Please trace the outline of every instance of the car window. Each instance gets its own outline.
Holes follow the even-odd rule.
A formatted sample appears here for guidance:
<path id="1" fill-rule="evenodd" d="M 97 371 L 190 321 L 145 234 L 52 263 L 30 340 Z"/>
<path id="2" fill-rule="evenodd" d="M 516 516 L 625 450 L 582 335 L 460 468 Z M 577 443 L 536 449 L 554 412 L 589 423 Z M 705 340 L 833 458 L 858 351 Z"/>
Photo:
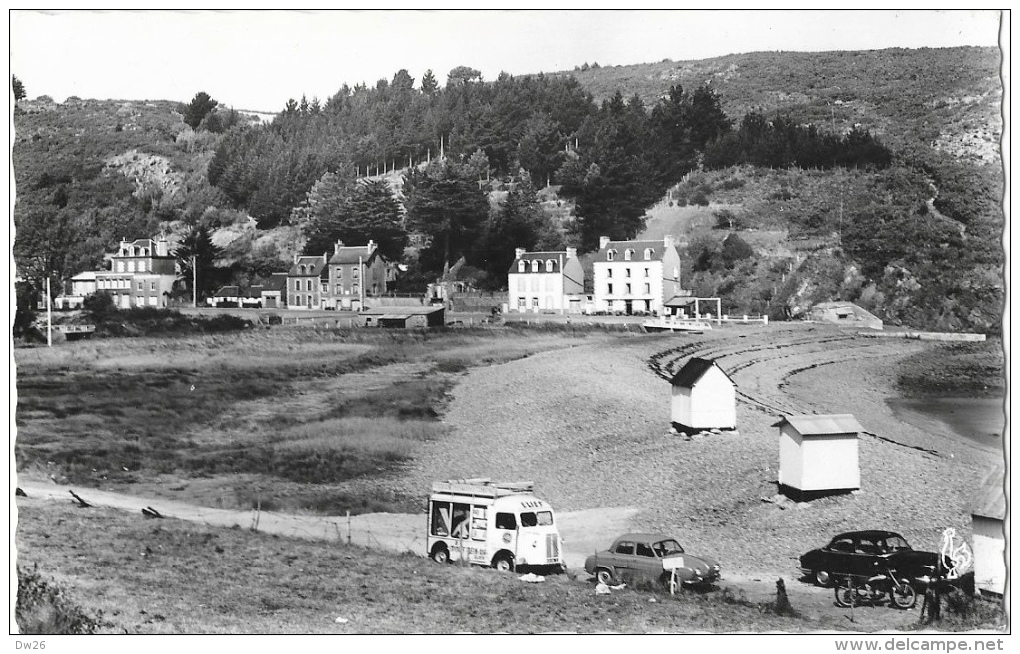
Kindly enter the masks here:
<path id="1" fill-rule="evenodd" d="M 636 548 L 636 552 L 638 556 L 654 558 L 655 555 L 651 547 L 646 543 L 637 543 Z"/>
<path id="2" fill-rule="evenodd" d="M 537 524 L 540 526 L 548 526 L 553 524 L 553 517 L 551 511 L 541 511 L 537 513 Z"/>
<path id="3" fill-rule="evenodd" d="M 661 557 L 662 557 L 672 554 L 681 554 L 685 552 L 677 541 L 673 539 L 667 539 L 662 541 L 654 543 L 653 546 L 654 551 Z"/>
<path id="4" fill-rule="evenodd" d="M 910 550 L 911 548 L 907 542 L 903 537 L 897 535 L 895 536 L 891 536 L 886 539 L 886 548 L 891 551 L 904 550 Z"/>
<path id="5" fill-rule="evenodd" d="M 869 538 L 860 538 L 856 546 L 856 552 L 859 553 L 872 555 L 882 553 L 875 541 Z"/>
<path id="6" fill-rule="evenodd" d="M 495 525 L 497 529 L 507 529 L 511 530 L 516 529 L 516 520 L 513 513 L 499 512 L 496 515 L 496 523 Z"/>
<path id="7" fill-rule="evenodd" d="M 633 555 L 634 553 L 634 543 L 629 541 L 620 541 L 617 545 L 614 551 L 618 554 Z"/>
<path id="8" fill-rule="evenodd" d="M 532 527 L 537 526 L 538 522 L 536 514 L 533 512 L 523 512 L 520 517 L 521 519 L 521 527 Z"/>
<path id="9" fill-rule="evenodd" d="M 839 539 L 834 541 L 830 546 L 831 549 L 836 551 L 843 552 L 854 552 L 854 547 L 853 543 L 848 537 L 843 539 Z"/>

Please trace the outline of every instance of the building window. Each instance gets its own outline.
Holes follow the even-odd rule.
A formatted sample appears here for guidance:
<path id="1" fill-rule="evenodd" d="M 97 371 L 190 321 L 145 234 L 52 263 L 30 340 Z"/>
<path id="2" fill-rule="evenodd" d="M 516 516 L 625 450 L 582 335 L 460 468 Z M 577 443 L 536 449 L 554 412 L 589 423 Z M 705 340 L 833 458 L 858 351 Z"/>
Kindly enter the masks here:
<path id="1" fill-rule="evenodd" d="M 531 265 L 531 271 L 534 272 L 539 272 L 540 270 L 540 262 L 536 260 L 532 260 Z"/>
<path id="2" fill-rule="evenodd" d="M 295 280 L 294 283 L 294 290 L 296 291 L 300 291 L 301 281 L 299 280 Z"/>
<path id="3" fill-rule="evenodd" d="M 549 272 L 554 272 L 555 270 L 555 262 L 551 259 L 546 261 L 546 271 Z"/>
<path id="4" fill-rule="evenodd" d="M 354 294 L 358 294 L 359 292 L 359 288 L 360 288 L 358 284 L 353 284 L 352 287 L 352 293 Z"/>
<path id="5" fill-rule="evenodd" d="M 647 278 L 650 276 L 650 269 L 646 267 L 645 269 L 644 267 L 644 277 Z"/>
<path id="6" fill-rule="evenodd" d="M 123 261 L 118 261 L 116 264 L 116 271 L 119 272 L 124 272 L 125 268 L 125 262 Z"/>
<path id="7" fill-rule="evenodd" d="M 343 269 L 340 267 L 336 267 L 335 270 L 335 275 L 338 280 L 342 280 L 343 278 Z"/>
<path id="8" fill-rule="evenodd" d="M 299 265 L 298 270 L 300 275 L 304 275 L 305 273 L 305 266 L 303 265 Z"/>
<path id="9" fill-rule="evenodd" d="M 613 293 L 613 286 L 611 283 L 607 285 L 607 293 L 608 295 L 612 295 Z"/>
<path id="10" fill-rule="evenodd" d="M 137 290 L 139 291 L 143 291 L 144 289 L 144 282 L 140 280 L 137 283 Z"/>
<path id="11" fill-rule="evenodd" d="M 357 279 L 359 276 L 359 268 L 357 267 L 352 267 L 351 270 L 351 275 L 353 279 Z"/>
<path id="12" fill-rule="evenodd" d="M 519 299 L 518 297 L 518 307 L 521 311 L 522 310 L 526 309 L 526 300 L 524 297 L 520 297 Z"/>
<path id="13" fill-rule="evenodd" d="M 644 258 L 645 260 L 649 260 L 652 258 L 653 250 L 652 248 L 646 248 L 644 251 Z"/>
<path id="14" fill-rule="evenodd" d="M 613 270 L 614 269 L 611 268 L 607 269 L 607 276 L 608 278 L 612 278 L 613 276 Z"/>
<path id="15" fill-rule="evenodd" d="M 646 284 L 648 283 L 644 284 L 644 292 L 645 294 L 649 294 L 651 293 L 650 288 L 650 284 Z"/>
<path id="16" fill-rule="evenodd" d="M 342 295 L 343 291 L 342 289 L 342 285 L 336 283 L 335 288 L 335 295 Z"/>
<path id="17" fill-rule="evenodd" d="M 607 251 L 607 260 L 610 261 L 614 261 L 616 255 L 616 251 L 617 250 L 613 249 Z"/>
<path id="18" fill-rule="evenodd" d="M 625 250 L 625 260 L 630 261 L 632 258 L 634 251 L 634 250 L 629 248 Z"/>
<path id="19" fill-rule="evenodd" d="M 526 265 L 525 261 L 521 260 L 519 261 L 518 262 L 518 272 L 522 273 L 525 272 L 526 266 Z"/>
<path id="20" fill-rule="evenodd" d="M 309 292 L 313 290 L 313 284 L 311 279 L 307 279 L 309 280 L 306 280 L 306 291 L 310 291 Z"/>
<path id="21" fill-rule="evenodd" d="M 628 296 L 629 295 L 632 293 L 631 286 L 629 283 L 625 285 L 625 292 Z"/>
<path id="22" fill-rule="evenodd" d="M 540 305 L 539 304 L 539 300 L 537 297 L 533 298 L 532 299 L 532 307 L 534 310 L 538 310 Z"/>
<path id="23" fill-rule="evenodd" d="M 152 291 L 156 291 L 157 283 L 154 281 L 153 280 L 150 284 L 150 290 Z"/>
<path id="24" fill-rule="evenodd" d="M 626 268 L 625 271 L 625 276 L 628 278 L 632 277 L 631 276 L 631 270 L 630 268 Z"/>
<path id="25" fill-rule="evenodd" d="M 613 303 L 613 300 L 608 300 L 607 303 L 607 310 L 611 312 L 611 310 L 612 312 L 614 307 Z"/>

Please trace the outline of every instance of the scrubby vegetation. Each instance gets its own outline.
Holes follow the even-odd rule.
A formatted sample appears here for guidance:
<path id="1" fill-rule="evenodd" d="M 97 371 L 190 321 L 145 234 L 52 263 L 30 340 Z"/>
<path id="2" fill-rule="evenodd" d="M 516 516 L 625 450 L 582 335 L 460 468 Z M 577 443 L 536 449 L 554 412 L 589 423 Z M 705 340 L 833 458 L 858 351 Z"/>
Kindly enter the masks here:
<path id="1" fill-rule="evenodd" d="M 45 578 L 39 571 L 36 563 L 31 567 L 18 565 L 17 570 L 17 594 L 15 612 L 15 617 L 19 632 L 23 634 L 44 635 L 74 635 L 93 634 L 110 623 L 104 622 L 102 610 L 92 614 L 67 596 L 54 580 Z"/>

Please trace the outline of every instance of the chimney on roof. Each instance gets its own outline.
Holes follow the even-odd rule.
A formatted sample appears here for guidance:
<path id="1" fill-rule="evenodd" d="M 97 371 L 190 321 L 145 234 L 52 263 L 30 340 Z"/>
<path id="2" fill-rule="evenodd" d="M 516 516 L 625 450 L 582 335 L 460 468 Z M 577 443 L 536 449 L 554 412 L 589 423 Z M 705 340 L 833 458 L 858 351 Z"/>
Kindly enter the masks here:
<path id="1" fill-rule="evenodd" d="M 605 249 L 608 245 L 611 239 L 607 236 L 601 236 L 600 239 L 600 250 Z"/>
<path id="2" fill-rule="evenodd" d="M 159 239 L 155 242 L 155 255 L 157 256 L 164 257 L 169 256 L 169 252 L 168 243 L 164 235 L 160 235 Z"/>
<path id="3" fill-rule="evenodd" d="M 300 257 L 299 253 L 295 253 L 294 256 L 294 264 L 296 265 L 299 261 L 299 257 Z"/>
<path id="4" fill-rule="evenodd" d="M 370 257 L 373 252 L 374 252 L 378 245 L 371 238 L 368 242 L 367 247 L 367 252 Z"/>
<path id="5" fill-rule="evenodd" d="M 566 247 L 566 258 L 569 259 L 573 258 L 577 258 L 577 247 Z"/>
<path id="6" fill-rule="evenodd" d="M 525 253 L 525 249 L 523 248 L 516 248 L 515 251 L 515 259 L 519 259 L 523 257 Z"/>
<path id="7" fill-rule="evenodd" d="M 675 243 L 674 235 L 666 234 L 663 239 L 664 244 L 666 248 L 673 247 Z"/>

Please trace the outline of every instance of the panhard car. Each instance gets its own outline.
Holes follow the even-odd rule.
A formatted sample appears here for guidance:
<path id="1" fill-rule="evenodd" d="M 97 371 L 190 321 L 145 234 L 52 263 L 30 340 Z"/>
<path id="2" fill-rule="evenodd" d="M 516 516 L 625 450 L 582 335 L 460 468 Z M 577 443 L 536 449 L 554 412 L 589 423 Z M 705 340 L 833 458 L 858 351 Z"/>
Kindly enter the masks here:
<path id="1" fill-rule="evenodd" d="M 687 553 L 675 539 L 660 533 L 630 533 L 619 536 L 607 549 L 587 557 L 584 570 L 589 574 L 594 575 L 599 583 L 612 585 L 627 581 L 643 580 L 653 583 L 660 583 L 668 587 L 675 568 L 680 584 L 691 586 L 707 585 L 720 578 L 720 565 L 716 560 L 705 556 L 695 556 Z"/>
<path id="2" fill-rule="evenodd" d="M 924 581 L 936 578 L 939 554 L 932 552 L 914 550 L 900 534 L 891 531 L 877 530 L 866 530 L 836 534 L 826 546 L 809 551 L 799 558 L 802 573 L 813 580 L 818 586 L 828 587 L 839 581 L 852 579 L 863 580 L 890 569 L 895 570 L 899 576 L 912 581 Z"/>

